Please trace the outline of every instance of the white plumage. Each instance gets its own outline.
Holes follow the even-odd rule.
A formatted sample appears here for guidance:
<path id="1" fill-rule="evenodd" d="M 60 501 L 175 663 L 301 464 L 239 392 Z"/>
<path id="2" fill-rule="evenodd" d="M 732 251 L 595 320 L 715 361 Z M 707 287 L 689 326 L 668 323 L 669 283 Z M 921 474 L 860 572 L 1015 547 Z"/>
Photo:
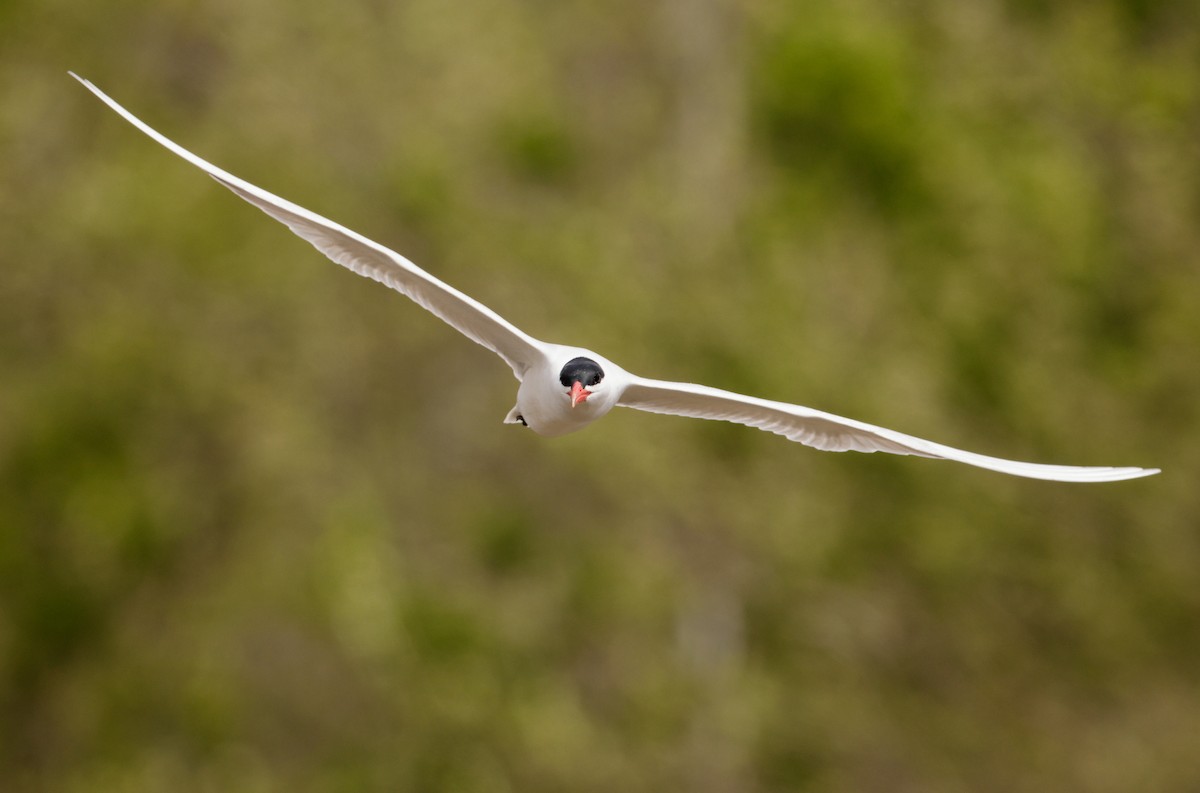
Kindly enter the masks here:
<path id="1" fill-rule="evenodd" d="M 1085 467 L 1026 463 L 976 454 L 802 406 L 756 398 L 701 385 L 649 379 L 634 375 L 590 350 L 542 342 L 526 334 L 487 307 L 422 270 L 405 257 L 357 233 L 249 183 L 209 163 L 158 133 L 86 80 L 73 76 L 131 124 L 171 151 L 201 169 L 248 202 L 278 220 L 338 264 L 399 291 L 477 343 L 496 353 L 510 366 L 520 383 L 516 405 L 504 421 L 524 424 L 542 435 L 555 436 L 582 429 L 618 405 L 658 413 L 734 422 L 778 434 L 790 440 L 826 451 L 884 452 L 946 459 L 1017 476 L 1071 482 L 1102 482 L 1153 475 L 1159 470 L 1133 467 Z"/>

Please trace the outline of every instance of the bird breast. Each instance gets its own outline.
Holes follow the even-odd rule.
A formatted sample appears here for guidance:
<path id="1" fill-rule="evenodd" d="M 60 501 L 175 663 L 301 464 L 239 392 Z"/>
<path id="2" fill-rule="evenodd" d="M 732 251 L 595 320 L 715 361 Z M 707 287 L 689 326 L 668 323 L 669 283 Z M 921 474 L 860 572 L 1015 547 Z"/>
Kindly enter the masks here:
<path id="1" fill-rule="evenodd" d="M 581 430 L 608 410 L 590 399 L 572 408 L 567 389 L 563 388 L 554 376 L 527 376 L 522 382 L 518 391 L 517 406 L 528 427 L 543 436 L 558 436 Z"/>

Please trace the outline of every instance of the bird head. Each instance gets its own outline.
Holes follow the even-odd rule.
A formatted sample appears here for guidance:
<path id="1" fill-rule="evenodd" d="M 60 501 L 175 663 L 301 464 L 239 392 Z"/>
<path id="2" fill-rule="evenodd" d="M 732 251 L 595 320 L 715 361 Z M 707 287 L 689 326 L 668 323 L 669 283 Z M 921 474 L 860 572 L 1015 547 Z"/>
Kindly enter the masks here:
<path id="1" fill-rule="evenodd" d="M 595 361 L 586 357 L 576 357 L 567 362 L 560 371 L 559 381 L 564 388 L 572 409 L 584 403 L 591 397 L 603 388 L 604 372 L 600 365 Z"/>

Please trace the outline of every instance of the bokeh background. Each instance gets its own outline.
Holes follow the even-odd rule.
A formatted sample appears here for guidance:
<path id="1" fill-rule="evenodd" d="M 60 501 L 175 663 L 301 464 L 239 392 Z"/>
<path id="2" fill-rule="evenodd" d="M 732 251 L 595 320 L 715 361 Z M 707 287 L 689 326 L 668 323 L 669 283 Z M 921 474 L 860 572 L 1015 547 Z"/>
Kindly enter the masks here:
<path id="1" fill-rule="evenodd" d="M 1195 791 L 1200 788 L 1200 359 L 1200 6 L 1189 0 L 456 0 L 6 0 L 0 9 L 0 649 L 0 789 L 7 791 Z M 127 125 L 65 74 L 76 69 L 165 133 L 235 173 L 384 242 L 542 338 L 594 347 L 637 373 L 706 383 L 825 409 L 985 453 L 1054 463 L 1163 466 L 1153 479 L 1094 487 L 1035 482 L 922 459 L 820 453 L 743 427 L 619 411 L 577 436 L 549 440 L 501 423 L 517 388 L 505 365 L 394 293 L 344 271 Z"/>

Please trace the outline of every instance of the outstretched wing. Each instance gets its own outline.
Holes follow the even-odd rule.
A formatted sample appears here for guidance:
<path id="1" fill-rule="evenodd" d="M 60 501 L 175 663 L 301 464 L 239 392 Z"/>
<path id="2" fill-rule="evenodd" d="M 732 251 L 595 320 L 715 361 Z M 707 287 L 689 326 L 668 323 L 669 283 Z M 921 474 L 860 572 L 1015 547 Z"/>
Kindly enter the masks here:
<path id="1" fill-rule="evenodd" d="M 203 170 L 239 196 L 281 222 L 336 263 L 397 290 L 477 343 L 493 351 L 508 363 L 519 381 L 538 357 L 544 355 L 545 344 L 523 332 L 481 303 L 432 276 L 401 255 L 359 234 L 243 180 L 215 166 L 170 140 L 140 120 L 91 83 L 72 72 L 71 75 L 114 110 L 147 135 L 177 155 Z"/>
<path id="2" fill-rule="evenodd" d="M 617 404 L 650 412 L 735 422 L 781 435 L 791 440 L 825 451 L 885 452 L 951 460 L 1016 476 L 1068 482 L 1104 482 L 1135 478 L 1155 474 L 1159 470 L 1133 467 L 1086 467 L 1038 464 L 1001 459 L 961 450 L 862 422 L 797 405 L 760 399 L 701 385 L 654 380 L 634 376 Z"/>

